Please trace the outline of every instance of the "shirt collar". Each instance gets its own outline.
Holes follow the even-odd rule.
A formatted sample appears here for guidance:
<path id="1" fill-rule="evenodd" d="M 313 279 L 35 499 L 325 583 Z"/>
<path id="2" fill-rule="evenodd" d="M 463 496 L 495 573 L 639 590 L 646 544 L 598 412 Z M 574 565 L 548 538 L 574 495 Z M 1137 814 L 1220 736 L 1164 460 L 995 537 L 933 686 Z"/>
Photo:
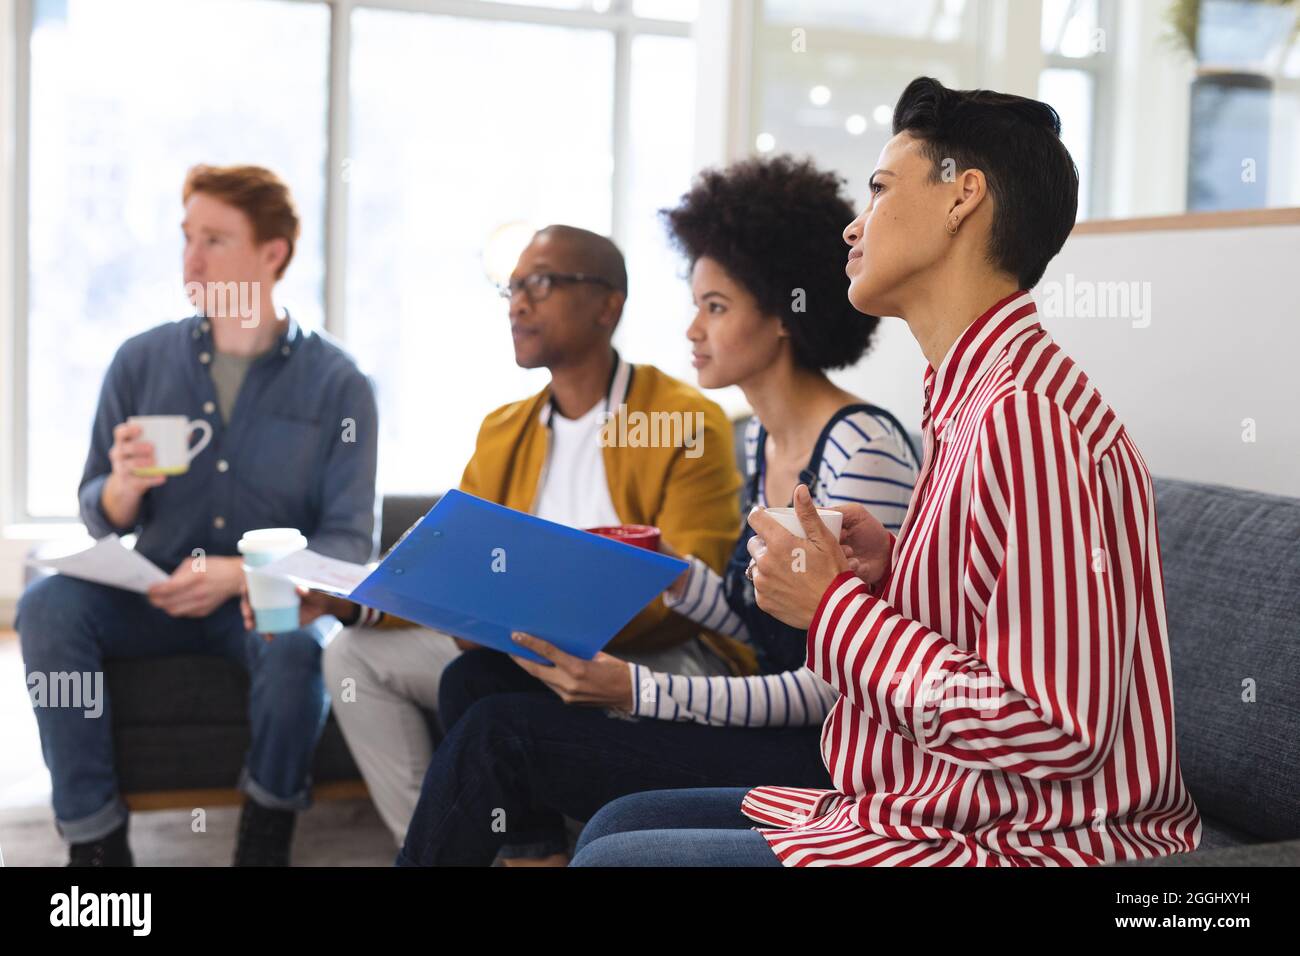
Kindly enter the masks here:
<path id="1" fill-rule="evenodd" d="M 965 329 L 951 347 L 937 369 L 926 366 L 924 379 L 926 415 L 933 421 L 936 433 L 940 432 L 985 375 L 1006 351 L 1013 341 L 1027 332 L 1040 329 L 1034 301 L 1029 292 L 1021 290 L 999 301 Z"/>
<path id="2" fill-rule="evenodd" d="M 199 362 L 206 366 L 210 363 L 215 350 L 211 333 L 211 320 L 201 315 L 196 315 L 186 320 L 194 350 Z M 303 329 L 296 321 L 290 312 L 285 309 L 286 327 L 269 350 L 261 356 L 268 359 L 288 358 L 301 344 L 305 336 Z"/>
<path id="3" fill-rule="evenodd" d="M 614 362 L 605 400 L 605 412 L 607 418 L 618 408 L 625 403 L 630 387 L 632 375 L 632 366 L 621 358 L 618 352 L 614 350 Z M 539 423 L 549 428 L 556 411 L 553 396 L 548 385 L 546 392 L 546 399 L 542 404 L 539 414 Z"/>

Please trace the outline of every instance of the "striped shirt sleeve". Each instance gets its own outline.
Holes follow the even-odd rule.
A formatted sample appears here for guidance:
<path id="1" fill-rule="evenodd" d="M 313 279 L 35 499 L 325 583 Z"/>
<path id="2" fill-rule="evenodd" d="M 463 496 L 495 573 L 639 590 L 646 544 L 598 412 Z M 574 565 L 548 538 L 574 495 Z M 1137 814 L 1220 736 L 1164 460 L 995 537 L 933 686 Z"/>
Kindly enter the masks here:
<path id="1" fill-rule="evenodd" d="M 862 413 L 847 418 L 839 423 L 829 442 L 833 450 L 843 454 L 831 465 L 828 451 L 828 482 L 819 505 L 823 507 L 851 504 L 862 504 L 892 533 L 897 533 L 905 517 L 919 469 L 910 450 L 902 439 L 873 416 Z"/>
<path id="2" fill-rule="evenodd" d="M 808 632 L 809 666 L 857 708 L 930 753 L 968 768 L 1001 771 L 1046 780 L 1085 778 L 1095 774 L 1109 754 L 1120 725 L 1121 671 L 1133 648 L 1122 646 L 1124 630 L 1115 613 L 1114 581 L 1134 581 L 1134 560 L 1141 567 L 1146 555 L 1132 555 L 1124 514 L 1104 513 L 1098 504 L 1123 484 L 1122 465 L 1105 457 L 1097 462 L 1065 412 L 1041 395 L 1019 392 L 993 406 L 978 427 L 962 588 L 977 613 L 969 622 L 971 653 L 870 593 L 849 571 L 838 576 L 823 596 Z M 960 561 L 956 542 L 950 555 L 935 555 L 935 561 Z M 1140 511 L 1145 502 L 1129 500 L 1130 511 Z"/>
<path id="3" fill-rule="evenodd" d="M 817 790 L 776 786 L 765 786 L 749 792 L 742 801 L 741 810 L 747 817 L 764 826 L 779 827 L 796 826 L 832 811 L 852 799 L 833 790 Z"/>
<path id="4" fill-rule="evenodd" d="M 723 580 L 720 575 L 699 558 L 688 556 L 689 567 L 687 582 L 680 597 L 675 597 L 665 590 L 662 596 L 665 606 L 708 630 L 748 643 L 749 635 L 742 619 L 733 612 L 726 599 Z"/>
<path id="5" fill-rule="evenodd" d="M 363 605 L 359 605 L 359 614 L 358 619 L 353 626 L 358 627 L 366 628 L 378 626 L 384 619 L 386 615 L 383 611 Z"/>
<path id="6" fill-rule="evenodd" d="M 689 677 L 658 672 L 630 662 L 633 685 L 633 716 L 692 722 L 714 726 L 759 727 L 807 727 L 822 723 L 838 695 L 832 688 L 806 668 L 781 673 L 746 677 Z"/>

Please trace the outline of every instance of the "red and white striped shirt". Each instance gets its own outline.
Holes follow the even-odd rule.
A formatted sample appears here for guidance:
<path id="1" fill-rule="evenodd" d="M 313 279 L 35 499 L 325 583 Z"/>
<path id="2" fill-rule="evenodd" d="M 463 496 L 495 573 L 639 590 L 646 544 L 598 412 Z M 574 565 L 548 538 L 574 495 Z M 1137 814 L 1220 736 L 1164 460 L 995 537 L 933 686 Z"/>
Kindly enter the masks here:
<path id="1" fill-rule="evenodd" d="M 836 791 L 760 787 L 747 794 L 744 807 L 785 865 L 1082 865 L 1192 851 L 1200 841 L 1200 816 L 1182 781 L 1176 751 L 1165 607 L 1152 484 L 1145 462 L 1113 411 L 1038 323 L 1032 297 L 1021 291 L 993 307 L 962 333 L 937 370 L 925 369 L 925 463 L 893 550 L 891 574 L 871 589 L 846 571 L 825 592 L 808 631 L 808 667 L 840 693 L 822 729 L 822 751 Z"/>

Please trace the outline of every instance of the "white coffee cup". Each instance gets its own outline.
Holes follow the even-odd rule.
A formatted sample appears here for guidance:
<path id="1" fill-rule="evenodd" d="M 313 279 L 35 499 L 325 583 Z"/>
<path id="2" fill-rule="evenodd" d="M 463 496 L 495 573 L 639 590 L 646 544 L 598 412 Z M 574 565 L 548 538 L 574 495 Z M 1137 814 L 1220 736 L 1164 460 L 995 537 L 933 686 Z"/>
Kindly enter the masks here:
<path id="1" fill-rule="evenodd" d="M 765 508 L 766 513 L 772 516 L 787 530 L 798 538 L 803 539 L 807 537 L 798 515 L 793 507 Z M 843 516 L 842 512 L 834 510 L 818 508 L 817 513 L 834 538 L 837 542 L 841 532 Z"/>
<path id="2" fill-rule="evenodd" d="M 236 547 L 242 556 L 250 603 L 256 619 L 256 631 L 264 633 L 280 633 L 298 628 L 300 602 L 295 583 L 290 579 L 264 574 L 256 569 L 307 547 L 307 539 L 295 528 L 271 528 L 248 531 L 241 538 Z"/>
<path id="3" fill-rule="evenodd" d="M 211 424 L 202 419 L 190 420 L 184 415 L 154 415 L 150 416 L 130 416 L 127 423 L 141 427 L 141 434 L 138 440 L 147 441 L 154 446 L 155 466 L 133 469 L 136 476 L 178 475 L 186 473 L 193 458 L 199 454 L 211 440 L 213 434 Z M 196 430 L 203 433 L 197 444 L 189 445 L 190 437 Z"/>

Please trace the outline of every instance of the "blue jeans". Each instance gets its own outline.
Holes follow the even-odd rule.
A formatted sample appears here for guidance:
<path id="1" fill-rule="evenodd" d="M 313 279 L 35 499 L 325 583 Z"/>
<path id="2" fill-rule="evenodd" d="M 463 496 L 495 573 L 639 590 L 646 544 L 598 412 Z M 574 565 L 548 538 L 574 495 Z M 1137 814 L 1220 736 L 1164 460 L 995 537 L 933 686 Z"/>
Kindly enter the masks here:
<path id="1" fill-rule="evenodd" d="M 54 688 L 58 675 L 76 675 L 102 689 L 104 659 L 178 655 L 214 655 L 238 662 L 250 672 L 251 744 L 238 786 L 261 805 L 281 809 L 302 809 L 310 805 L 309 770 L 316 745 L 328 715 L 329 701 L 321 674 L 321 650 L 338 625 L 334 617 L 321 617 L 308 627 L 278 635 L 271 642 L 244 628 L 237 600 L 228 601 L 206 618 L 173 618 L 149 604 L 145 596 L 56 574 L 36 581 L 21 597 L 16 621 L 44 757 L 52 778 L 54 812 L 60 833 L 72 844 L 104 838 L 127 819 L 127 809 L 119 794 L 114 763 L 110 704 L 105 691 L 97 707 L 68 706 L 68 700 L 35 699 L 39 680 Z"/>
<path id="2" fill-rule="evenodd" d="M 792 786 L 829 788 L 831 783 L 818 749 L 819 728 L 716 727 L 668 720 L 619 718 L 593 708 L 567 704 L 499 652 L 474 649 L 460 656 L 444 673 L 439 694 L 440 715 L 447 734 L 435 751 L 397 863 L 401 866 L 489 865 L 499 851 L 511 856 L 541 856 L 567 849 L 563 817 L 587 821 L 609 802 L 630 793 L 671 788 L 742 787 L 774 782 Z"/>
<path id="3" fill-rule="evenodd" d="M 769 867 L 782 865 L 760 833 L 739 810 L 747 788 L 710 788 L 700 789 L 648 791 L 625 796 L 603 807 L 584 827 L 571 865 L 581 867 Z"/>

